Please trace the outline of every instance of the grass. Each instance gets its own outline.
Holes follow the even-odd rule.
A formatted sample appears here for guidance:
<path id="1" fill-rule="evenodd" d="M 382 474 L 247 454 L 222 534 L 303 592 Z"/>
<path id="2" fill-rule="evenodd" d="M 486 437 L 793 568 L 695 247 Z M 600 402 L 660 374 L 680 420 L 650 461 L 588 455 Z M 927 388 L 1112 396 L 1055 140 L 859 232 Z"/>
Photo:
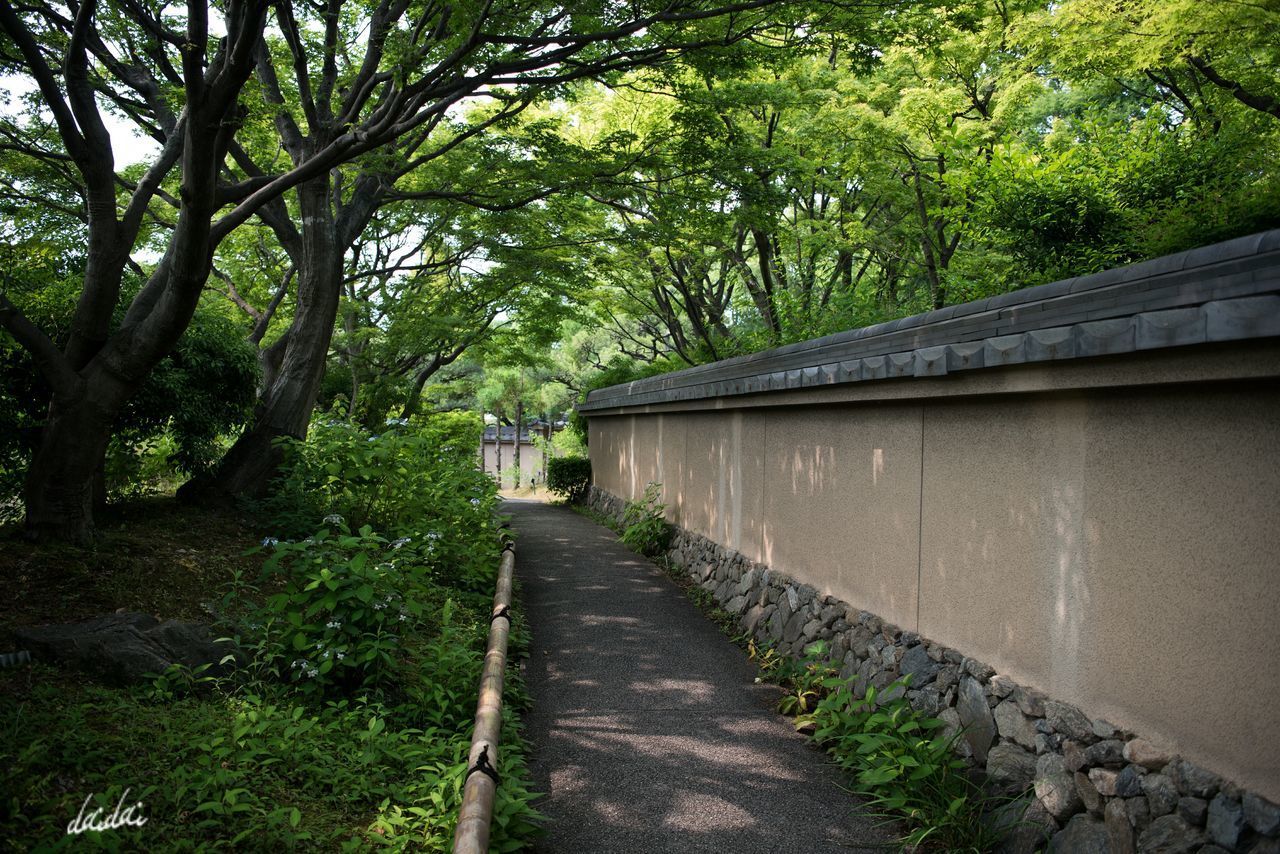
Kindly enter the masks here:
<path id="1" fill-rule="evenodd" d="M 79 671 L 39 664 L 0 670 L 0 845 L 0 851 L 79 849 L 137 851 L 265 850 L 446 850 L 451 843 L 461 792 L 488 615 L 487 595 L 445 590 L 454 600 L 451 635 L 444 635 L 436 612 L 423 617 L 421 636 L 407 639 L 395 667 L 401 681 L 384 692 L 311 698 L 260 674 L 218 684 L 179 674 L 127 689 L 101 685 Z M 101 521 L 99 541 L 90 549 L 29 544 L 10 529 L 0 541 L 0 572 L 10 585 L 0 609 L 0 651 L 14 649 L 13 628 L 86 619 L 120 609 L 207 623 L 236 573 L 256 578 L 264 555 L 247 554 L 262 538 L 249 516 L 230 510 L 193 507 L 168 498 L 147 498 L 116 507 Z M 498 851 L 518 850 L 534 832 L 518 713 L 526 701 L 516 665 L 527 646 L 527 633 L 518 619 L 513 631 L 493 840 Z M 147 826 L 68 836 L 64 830 L 88 795 L 108 813 L 128 787 L 130 801 L 142 801 Z"/>

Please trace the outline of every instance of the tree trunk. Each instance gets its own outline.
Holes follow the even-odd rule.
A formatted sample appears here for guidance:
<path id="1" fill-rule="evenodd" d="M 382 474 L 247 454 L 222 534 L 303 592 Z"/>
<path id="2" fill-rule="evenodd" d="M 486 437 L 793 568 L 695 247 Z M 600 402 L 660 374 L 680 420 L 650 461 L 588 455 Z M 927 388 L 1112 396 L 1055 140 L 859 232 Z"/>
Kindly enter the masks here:
<path id="1" fill-rule="evenodd" d="M 95 487 L 110 435 L 111 418 L 87 387 L 83 393 L 73 398 L 54 396 L 41 436 L 41 441 L 28 470 L 24 487 L 26 514 L 26 534 L 29 539 L 68 541 L 83 545 L 91 541 L 94 530 Z"/>
<path id="2" fill-rule="evenodd" d="M 211 491 L 226 496 L 255 496 L 266 491 L 282 457 L 274 442 L 281 437 L 304 439 L 323 375 L 337 315 L 343 270 L 344 252 L 338 241 L 328 197 L 328 176 L 300 185 L 297 193 L 304 226 L 301 239 L 303 257 L 299 259 L 297 308 L 278 367 L 258 399 L 253 419 L 208 480 L 191 483 L 179 493 L 188 498 Z"/>
<path id="3" fill-rule="evenodd" d="M 499 417 L 495 425 L 495 472 L 499 490 L 502 488 L 502 455 L 501 432 L 501 421 Z"/>
<path id="4" fill-rule="evenodd" d="M 513 487 L 518 489 L 520 485 L 522 476 L 521 461 L 521 425 L 523 418 L 523 403 L 518 401 L 516 409 L 516 417 L 513 454 L 514 458 L 513 465 L 515 470 L 515 474 Z"/>

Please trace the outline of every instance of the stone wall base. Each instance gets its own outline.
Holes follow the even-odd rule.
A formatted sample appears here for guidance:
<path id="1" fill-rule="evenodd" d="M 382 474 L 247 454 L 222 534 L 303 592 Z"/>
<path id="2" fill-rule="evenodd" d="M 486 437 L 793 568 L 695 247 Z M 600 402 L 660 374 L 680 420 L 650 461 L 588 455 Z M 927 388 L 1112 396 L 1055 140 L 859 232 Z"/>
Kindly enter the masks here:
<path id="1" fill-rule="evenodd" d="M 676 527 L 667 558 L 736 618 L 743 632 L 787 655 L 799 657 L 808 645 L 821 639 L 829 645 L 831 661 L 844 678 L 880 689 L 909 674 L 908 700 L 914 708 L 945 721 L 949 732 L 963 731 L 958 747 L 965 759 L 982 770 L 996 789 L 1011 792 L 1033 789 L 1035 796 L 1025 816 L 1029 823 L 1009 843 L 1010 850 L 1034 850 L 1051 834 L 1050 850 L 1066 852 L 1198 852 L 1202 854 L 1280 854 L 1280 808 L 1130 732 L 1089 716 L 1078 708 L 1019 685 L 983 663 L 818 591 L 695 533 Z M 592 485 L 587 502 L 594 510 L 620 521 L 625 501 Z"/>

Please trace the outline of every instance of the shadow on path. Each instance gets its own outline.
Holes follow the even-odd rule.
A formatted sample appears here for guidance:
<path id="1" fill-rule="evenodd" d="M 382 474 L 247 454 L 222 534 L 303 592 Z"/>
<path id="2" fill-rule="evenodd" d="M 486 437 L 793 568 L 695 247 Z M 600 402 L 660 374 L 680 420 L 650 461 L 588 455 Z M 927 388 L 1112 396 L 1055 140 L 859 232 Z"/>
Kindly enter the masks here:
<path id="1" fill-rule="evenodd" d="M 754 684 L 755 668 L 657 567 L 620 544 L 613 533 L 564 507 L 516 500 L 503 504 L 518 534 L 516 567 L 534 639 L 526 677 L 535 704 L 526 725 L 534 749 L 530 762 L 538 790 L 548 794 L 537 805 L 549 817 L 548 833 L 536 850 L 561 854 L 604 852 L 836 852 L 885 850 L 889 835 L 854 813 L 855 799 L 840 788 L 840 772 L 773 710 L 777 688 Z"/>

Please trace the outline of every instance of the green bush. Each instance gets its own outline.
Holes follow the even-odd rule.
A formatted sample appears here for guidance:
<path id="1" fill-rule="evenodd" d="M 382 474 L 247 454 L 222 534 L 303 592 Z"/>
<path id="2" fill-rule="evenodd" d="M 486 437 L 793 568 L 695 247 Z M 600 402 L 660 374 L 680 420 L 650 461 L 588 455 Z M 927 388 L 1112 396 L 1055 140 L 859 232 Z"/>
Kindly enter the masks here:
<path id="1" fill-rule="evenodd" d="M 659 500 L 662 492 L 662 483 L 650 482 L 638 501 L 627 502 L 624 509 L 622 521 L 624 528 L 621 538 L 622 542 L 648 556 L 653 556 L 664 552 L 670 541 L 671 531 L 664 518 L 665 505 Z"/>
<path id="2" fill-rule="evenodd" d="M 547 488 L 553 493 L 560 496 L 573 503 L 579 503 L 584 500 L 591 483 L 591 466 L 589 458 L 572 456 L 549 459 L 548 466 Z"/>

